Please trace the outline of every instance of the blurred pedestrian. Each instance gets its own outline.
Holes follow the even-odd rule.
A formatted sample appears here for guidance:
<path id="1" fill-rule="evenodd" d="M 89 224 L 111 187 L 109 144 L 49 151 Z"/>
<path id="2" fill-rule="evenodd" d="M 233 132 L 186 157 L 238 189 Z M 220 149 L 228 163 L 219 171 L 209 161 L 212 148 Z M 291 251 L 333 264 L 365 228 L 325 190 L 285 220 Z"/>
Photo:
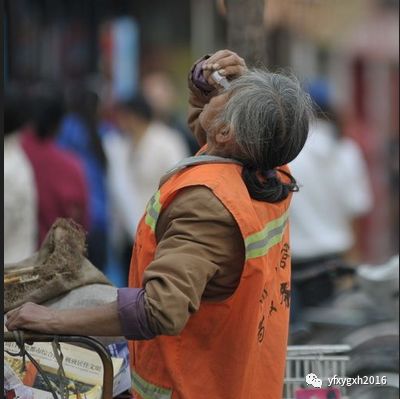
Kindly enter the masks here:
<path id="1" fill-rule="evenodd" d="M 29 257 L 35 252 L 37 244 L 37 198 L 33 171 L 30 162 L 21 146 L 21 136 L 20 129 L 29 121 L 29 108 L 25 97 L 21 89 L 17 87 L 13 87 L 9 84 L 5 91 L 4 102 L 4 264 L 10 264 Z"/>
<path id="2" fill-rule="evenodd" d="M 301 315 L 301 309 L 305 306 L 316 306 L 333 295 L 335 284 L 334 275 L 337 268 L 344 265 L 347 257 L 356 244 L 357 237 L 354 228 L 356 219 L 367 213 L 372 207 L 372 197 L 367 168 L 360 149 L 352 139 L 342 136 L 339 119 L 332 105 L 331 94 L 328 82 L 324 80 L 316 80 L 310 84 L 308 89 L 317 109 L 317 119 L 310 124 L 309 138 L 303 150 L 290 166 L 301 187 L 300 193 L 294 197 L 291 210 L 291 236 L 293 292 L 297 298 L 296 305 L 292 307 L 292 321 L 295 322 Z M 305 274 L 309 274 L 313 277 L 302 279 Z"/>
<path id="3" fill-rule="evenodd" d="M 130 287 L 119 289 L 117 302 L 93 308 L 58 311 L 30 303 L 8 313 L 6 326 L 10 329 L 24 328 L 47 332 L 92 335 L 124 335 L 130 339 L 133 389 L 137 398 L 157 397 L 188 399 L 213 398 L 236 399 L 274 399 L 282 397 L 289 318 L 290 288 L 290 257 L 281 265 L 283 254 L 289 250 L 288 209 L 292 193 L 299 189 L 286 164 L 297 156 L 306 141 L 311 107 L 309 99 L 295 79 L 261 70 L 247 70 L 244 60 L 231 51 L 221 50 L 197 64 L 209 88 L 206 93 L 199 88 L 197 79 L 190 77 L 190 123 L 202 148 L 198 155 L 187 159 L 167 174 L 150 201 L 139 225 L 131 262 Z M 225 90 L 213 80 L 211 73 L 217 70 L 229 79 L 229 87 Z M 150 147 L 146 156 L 154 163 L 158 160 Z"/>
<path id="4" fill-rule="evenodd" d="M 88 233 L 88 258 L 95 266 L 104 272 L 108 258 L 108 237 L 109 215 L 106 181 L 107 163 L 107 158 L 103 147 L 98 118 L 98 97 L 95 92 L 81 85 L 75 85 L 70 87 L 67 99 L 67 113 L 61 123 L 57 138 L 57 142 L 60 147 L 74 153 L 80 160 L 83 166 L 88 187 L 89 203 L 89 213 L 90 227 Z"/>
<path id="5" fill-rule="evenodd" d="M 137 201 L 139 209 L 144 209 L 154 191 L 158 186 L 160 178 L 166 171 L 188 155 L 188 149 L 185 143 L 177 133 L 162 122 L 155 120 L 153 111 L 147 100 L 140 94 L 129 99 L 120 101 L 117 105 L 117 119 L 118 125 L 127 140 L 126 143 L 129 149 L 129 158 L 127 167 L 137 185 L 138 190 L 137 194 L 138 196 Z"/>
<path id="6" fill-rule="evenodd" d="M 57 147 L 55 139 L 59 126 L 65 111 L 63 96 L 60 90 L 51 85 L 44 84 L 35 88 L 30 99 L 30 106 L 32 111 L 30 124 L 21 131 L 21 141 L 22 147 L 32 167 L 34 174 L 38 205 L 38 229 L 37 248 L 41 244 L 51 226 L 58 217 L 71 218 L 88 229 L 89 225 L 88 216 L 88 203 L 87 184 L 82 166 L 75 155 Z"/>
<path id="7" fill-rule="evenodd" d="M 119 236 L 112 239 L 119 249 L 121 261 L 126 270 L 126 276 L 136 229 L 139 219 L 141 210 L 145 208 L 152 195 L 157 188 L 162 175 L 179 161 L 189 154 L 186 144 L 176 131 L 159 121 L 155 121 L 153 111 L 149 104 L 142 95 L 138 94 L 137 96 L 119 102 L 116 107 L 116 119 L 122 134 L 114 133 L 107 135 L 105 139 L 106 150 L 110 160 L 109 182 L 114 229 L 112 230 Z"/>

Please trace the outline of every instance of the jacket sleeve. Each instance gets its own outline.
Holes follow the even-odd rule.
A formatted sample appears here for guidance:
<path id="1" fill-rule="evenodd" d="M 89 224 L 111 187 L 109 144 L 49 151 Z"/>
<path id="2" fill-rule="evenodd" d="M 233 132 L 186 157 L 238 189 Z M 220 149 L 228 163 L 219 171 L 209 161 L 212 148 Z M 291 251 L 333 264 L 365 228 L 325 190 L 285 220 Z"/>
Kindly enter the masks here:
<path id="1" fill-rule="evenodd" d="M 210 282 L 220 275 L 228 275 L 231 281 L 224 280 L 215 285 L 219 287 L 222 283 L 226 288 L 223 294 L 230 295 L 234 292 L 243 268 L 244 260 L 237 256 L 237 248 L 242 247 L 242 240 L 240 232 L 232 216 L 211 191 L 204 187 L 194 187 L 182 190 L 161 214 L 156 229 L 158 243 L 154 260 L 147 267 L 143 276 L 143 286 L 145 290 L 145 306 L 150 329 L 156 335 L 176 335 L 180 333 L 193 313 L 199 309 L 200 303 L 205 296 L 205 291 Z M 207 300 L 220 300 L 221 288 L 211 296 L 207 296 Z M 233 264 L 239 264 L 234 269 Z"/>
<path id="2" fill-rule="evenodd" d="M 212 97 L 216 95 L 217 91 L 216 89 L 209 91 L 205 91 L 198 87 L 197 87 L 193 78 L 194 72 L 197 65 L 205 60 L 210 57 L 210 55 L 206 55 L 195 62 L 190 71 L 188 78 L 189 98 L 188 121 L 188 125 L 190 129 L 194 135 L 199 145 L 202 146 L 206 143 L 206 133 L 201 126 L 199 122 L 198 118 L 203 109 L 204 105 L 208 103 Z"/>

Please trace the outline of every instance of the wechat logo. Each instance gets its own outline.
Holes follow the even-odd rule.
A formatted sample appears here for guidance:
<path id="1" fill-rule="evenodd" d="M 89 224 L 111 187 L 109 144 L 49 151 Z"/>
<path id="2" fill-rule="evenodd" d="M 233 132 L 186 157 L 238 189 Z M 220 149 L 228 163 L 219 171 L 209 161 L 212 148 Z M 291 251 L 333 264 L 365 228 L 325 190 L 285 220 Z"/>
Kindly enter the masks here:
<path id="1" fill-rule="evenodd" d="M 315 388 L 321 388 L 322 386 L 322 380 L 318 378 L 316 374 L 312 373 L 311 373 L 307 375 L 306 376 L 305 378 L 308 385 L 312 385 Z"/>

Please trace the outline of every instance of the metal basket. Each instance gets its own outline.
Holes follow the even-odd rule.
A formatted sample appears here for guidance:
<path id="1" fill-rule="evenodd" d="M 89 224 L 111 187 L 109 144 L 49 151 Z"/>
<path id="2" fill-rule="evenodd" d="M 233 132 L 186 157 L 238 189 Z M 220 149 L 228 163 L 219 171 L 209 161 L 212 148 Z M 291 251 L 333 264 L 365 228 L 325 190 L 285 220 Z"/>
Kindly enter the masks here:
<path id="1" fill-rule="evenodd" d="M 346 354 L 351 348 L 347 345 L 306 345 L 304 346 L 288 346 L 286 362 L 286 370 L 284 384 L 283 399 L 295 399 L 295 393 L 298 388 L 305 388 L 308 386 L 305 379 L 306 375 L 310 373 L 316 374 L 322 381 L 322 387 L 328 387 L 328 378 L 332 378 L 334 375 L 342 377 L 346 377 L 346 362 L 350 359 Z M 336 387 L 340 390 L 342 398 L 346 398 L 345 387 Z"/>
<path id="2" fill-rule="evenodd" d="M 61 342 L 84 345 L 97 353 L 101 359 L 103 366 L 103 376 L 102 395 L 102 399 L 112 399 L 113 385 L 113 366 L 111 358 L 103 344 L 94 338 L 85 336 L 74 336 L 62 335 L 58 336 L 46 334 L 32 333 L 24 333 L 24 339 L 26 343 L 43 342 L 52 342 L 57 336 L 58 342 Z M 11 332 L 4 332 L 4 342 L 16 342 L 15 335 Z"/>

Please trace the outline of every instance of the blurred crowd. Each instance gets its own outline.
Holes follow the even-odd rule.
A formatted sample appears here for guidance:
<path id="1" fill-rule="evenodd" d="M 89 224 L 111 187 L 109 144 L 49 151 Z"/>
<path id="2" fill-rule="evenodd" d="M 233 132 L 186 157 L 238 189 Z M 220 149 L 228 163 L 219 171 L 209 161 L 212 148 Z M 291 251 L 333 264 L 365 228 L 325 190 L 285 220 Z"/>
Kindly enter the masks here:
<path id="1" fill-rule="evenodd" d="M 104 102 L 91 85 L 82 83 L 61 87 L 53 82 L 45 81 L 29 85 L 8 84 L 5 91 L 4 162 L 4 198 L 5 264 L 17 262 L 29 256 L 39 248 L 52 224 L 58 217 L 71 218 L 81 224 L 87 232 L 88 259 L 107 275 L 116 286 L 126 285 L 132 245 L 135 237 L 136 227 L 152 194 L 157 190 L 159 181 L 163 174 L 180 160 L 196 152 L 197 146 L 185 127 L 179 123 L 173 112 L 175 89 L 173 84 L 165 73 L 151 73 L 143 79 L 142 88 L 134 94 L 112 103 Z"/>

